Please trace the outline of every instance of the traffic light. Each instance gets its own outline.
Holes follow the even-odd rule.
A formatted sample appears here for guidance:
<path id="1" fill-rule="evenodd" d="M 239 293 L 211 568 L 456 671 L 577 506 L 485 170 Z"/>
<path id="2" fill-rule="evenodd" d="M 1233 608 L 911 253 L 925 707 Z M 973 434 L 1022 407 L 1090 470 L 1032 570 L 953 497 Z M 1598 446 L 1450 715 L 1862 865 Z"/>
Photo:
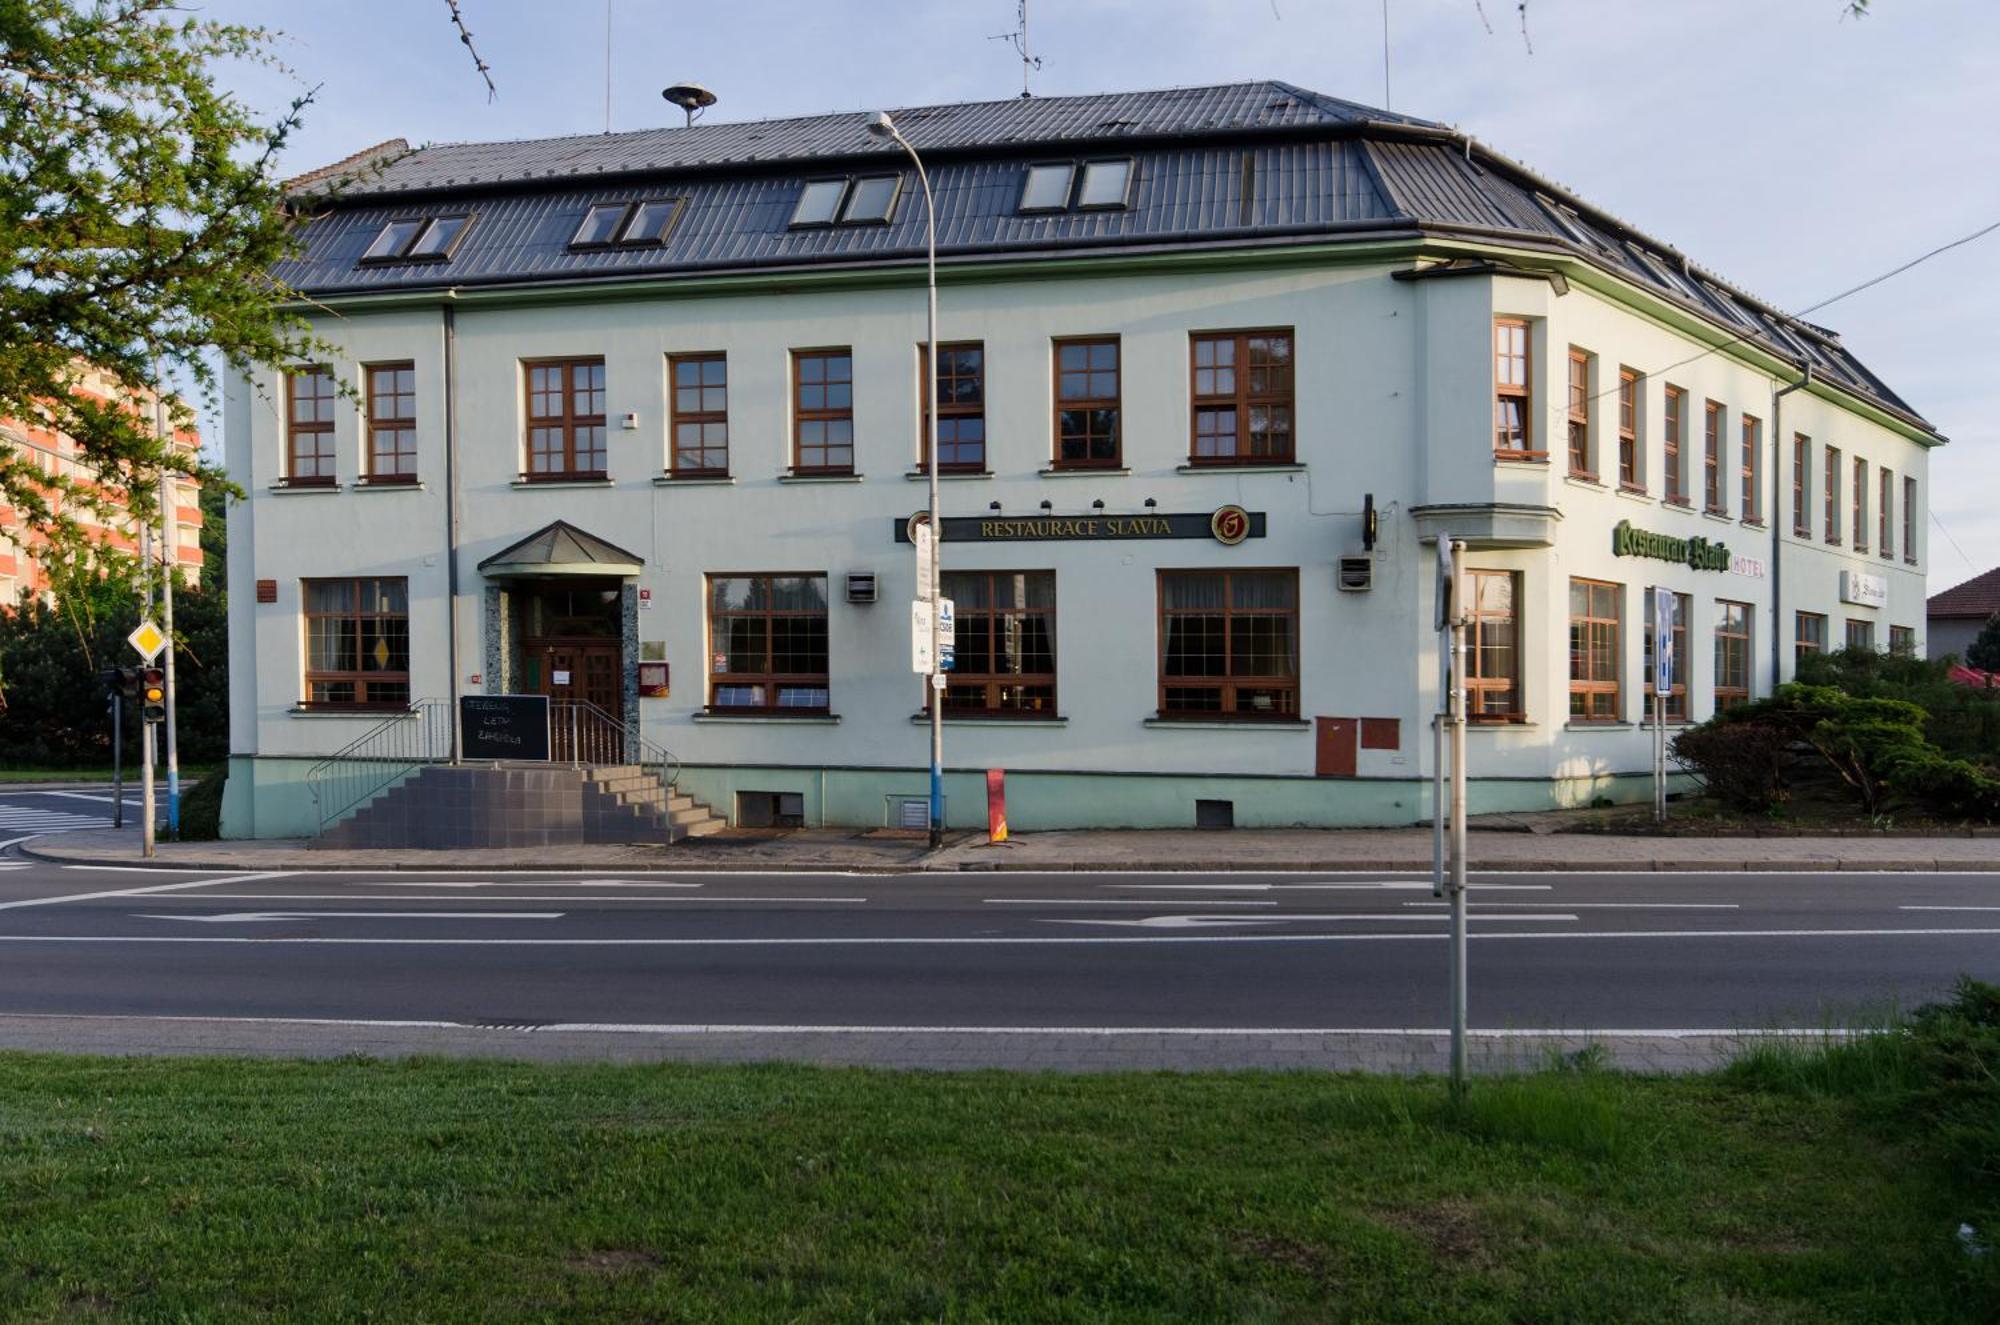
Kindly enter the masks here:
<path id="1" fill-rule="evenodd" d="M 155 666 L 148 666 L 140 670 L 140 694 L 143 720 L 149 724 L 163 722 L 166 716 L 165 676 L 163 669 Z"/>

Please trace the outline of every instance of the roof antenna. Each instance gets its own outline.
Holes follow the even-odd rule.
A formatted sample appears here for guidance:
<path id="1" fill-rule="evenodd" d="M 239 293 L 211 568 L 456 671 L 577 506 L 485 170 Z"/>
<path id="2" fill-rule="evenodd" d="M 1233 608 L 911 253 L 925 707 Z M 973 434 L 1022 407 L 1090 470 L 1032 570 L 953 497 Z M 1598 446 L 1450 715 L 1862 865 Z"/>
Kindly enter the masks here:
<path id="1" fill-rule="evenodd" d="M 1008 41 L 1018 53 L 1022 67 L 1022 84 L 1021 99 L 1031 98 L 1029 82 L 1031 72 L 1040 70 L 1042 63 L 1041 57 L 1029 54 L 1028 40 L 1028 0 L 1017 0 L 1017 27 L 1013 31 L 995 35 L 988 39 Z"/>
<path id="2" fill-rule="evenodd" d="M 663 98 L 682 109 L 686 117 L 685 127 L 691 127 L 695 119 L 708 107 L 717 101 L 716 95 L 704 86 L 691 81 L 684 81 L 669 86 L 662 91 Z"/>

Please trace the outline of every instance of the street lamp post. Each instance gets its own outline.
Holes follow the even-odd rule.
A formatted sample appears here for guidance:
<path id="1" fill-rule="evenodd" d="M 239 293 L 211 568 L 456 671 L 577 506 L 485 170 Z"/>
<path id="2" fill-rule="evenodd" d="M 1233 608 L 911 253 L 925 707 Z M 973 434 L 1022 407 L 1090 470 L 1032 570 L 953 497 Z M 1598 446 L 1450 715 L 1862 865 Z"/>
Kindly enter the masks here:
<path id="1" fill-rule="evenodd" d="M 938 455 L 938 358 L 935 205 L 924 161 L 884 111 L 871 115 L 867 127 L 870 134 L 894 141 L 908 154 L 918 174 L 926 209 L 928 322 L 926 351 L 928 363 L 927 386 L 926 466 L 928 481 L 928 514 L 932 540 L 930 582 L 920 588 L 932 605 L 931 617 L 929 834 L 929 845 L 934 849 L 941 845 L 943 826 L 942 755 L 942 695 L 944 680 L 941 669 L 941 560 L 944 529 L 940 509 Z"/>

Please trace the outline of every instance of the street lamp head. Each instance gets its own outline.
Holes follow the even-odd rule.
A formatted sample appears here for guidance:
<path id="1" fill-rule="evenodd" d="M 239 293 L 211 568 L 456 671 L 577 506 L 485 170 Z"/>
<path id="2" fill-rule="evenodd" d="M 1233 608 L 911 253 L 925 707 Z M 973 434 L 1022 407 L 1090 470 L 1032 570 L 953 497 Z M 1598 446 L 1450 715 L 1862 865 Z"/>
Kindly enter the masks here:
<path id="1" fill-rule="evenodd" d="M 866 126 L 867 130 L 871 135 L 882 138 L 893 138 L 897 132 L 889 114 L 880 110 L 870 114 Z"/>

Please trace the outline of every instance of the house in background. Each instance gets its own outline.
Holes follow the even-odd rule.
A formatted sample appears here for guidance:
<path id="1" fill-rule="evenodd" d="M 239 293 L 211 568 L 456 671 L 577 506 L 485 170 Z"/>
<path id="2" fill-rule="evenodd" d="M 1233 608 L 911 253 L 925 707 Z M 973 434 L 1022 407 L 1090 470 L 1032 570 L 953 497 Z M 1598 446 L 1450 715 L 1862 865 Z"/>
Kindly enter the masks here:
<path id="1" fill-rule="evenodd" d="M 2000 611 L 2000 568 L 1996 568 L 1930 597 L 1927 604 L 1927 657 L 1935 659 L 1950 655 L 1962 658 L 1987 621 Z"/>

